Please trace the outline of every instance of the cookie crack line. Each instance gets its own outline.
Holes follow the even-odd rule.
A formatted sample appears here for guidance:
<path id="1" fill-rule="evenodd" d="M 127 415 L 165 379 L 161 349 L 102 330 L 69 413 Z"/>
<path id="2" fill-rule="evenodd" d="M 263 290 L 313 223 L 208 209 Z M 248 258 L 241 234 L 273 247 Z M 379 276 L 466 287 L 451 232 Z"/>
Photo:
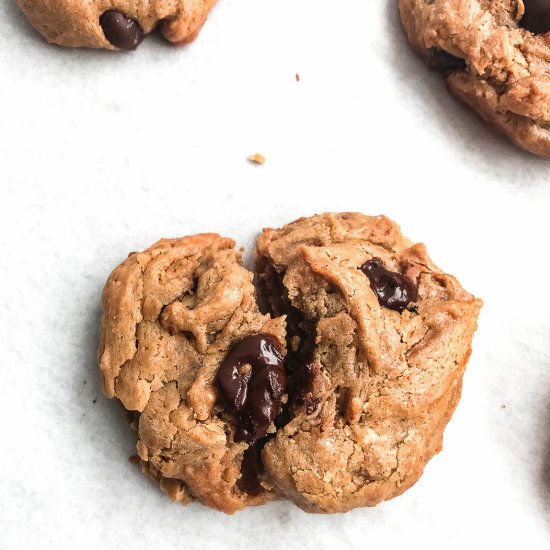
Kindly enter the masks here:
<path id="1" fill-rule="evenodd" d="M 212 233 L 162 240 L 142 253 L 133 253 L 111 273 L 103 292 L 99 358 L 106 396 L 119 399 L 138 438 L 137 449 L 143 472 L 174 500 L 186 504 L 194 499 L 228 514 L 284 496 L 308 512 L 343 512 L 359 506 L 371 506 L 400 494 L 418 480 L 430 458 L 441 450 L 442 432 L 456 406 L 481 303 L 432 263 L 423 245 L 416 245 L 403 237 L 397 224 L 382 216 L 370 217 L 355 212 L 306 217 L 278 229 L 265 229 L 258 238 L 254 255 L 254 274 L 242 266 L 242 254 L 231 240 Z"/>
<path id="2" fill-rule="evenodd" d="M 482 119 L 505 135 L 518 146 L 535 155 L 550 157 L 550 4 L 541 0 L 499 0 L 495 2 L 483 2 L 479 0 L 398 0 L 403 29 L 412 47 L 430 67 L 445 74 L 450 92 L 480 115 Z"/>

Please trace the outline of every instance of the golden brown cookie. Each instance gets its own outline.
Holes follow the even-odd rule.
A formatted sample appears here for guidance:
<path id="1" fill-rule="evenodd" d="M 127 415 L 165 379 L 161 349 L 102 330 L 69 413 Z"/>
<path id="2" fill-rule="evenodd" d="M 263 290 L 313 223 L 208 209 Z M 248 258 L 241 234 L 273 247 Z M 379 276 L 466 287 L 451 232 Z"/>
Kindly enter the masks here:
<path id="1" fill-rule="evenodd" d="M 446 74 L 448 87 L 453 94 L 476 111 L 483 119 L 502 132 L 518 146 L 536 155 L 550 157 L 550 33 L 550 4 L 545 0 L 399 0 L 400 13 L 404 30 L 413 47 L 431 67 Z"/>
<path id="2" fill-rule="evenodd" d="M 471 343 L 481 302 L 462 289 L 455 277 L 445 274 L 432 263 L 423 244 L 413 244 L 402 235 L 397 225 L 385 217 L 369 217 L 355 213 L 321 215 L 298 220 L 279 229 L 266 229 L 258 240 L 255 260 L 261 296 L 269 303 L 272 315 L 287 315 L 289 402 L 286 423 L 264 447 L 262 457 L 266 473 L 279 490 L 307 512 L 343 512 L 359 506 L 371 506 L 402 493 L 417 481 L 430 458 L 441 450 L 443 431 L 459 400 L 464 370 L 471 352 Z"/>
<path id="3" fill-rule="evenodd" d="M 268 481 L 254 479 L 248 484 L 240 477 L 245 453 L 255 436 L 266 436 L 262 432 L 234 441 L 238 425 L 220 401 L 214 378 L 227 356 L 238 344 L 261 335 L 284 356 L 285 350 L 284 318 L 272 319 L 258 311 L 251 272 L 241 266 L 241 253 L 235 250 L 233 241 L 215 234 L 205 234 L 179 239 L 163 239 L 144 252 L 131 254 L 109 277 L 102 296 L 103 316 L 101 322 L 99 357 L 104 393 L 109 397 L 116 397 L 130 414 L 130 420 L 138 435 L 137 448 L 144 472 L 154 479 L 175 500 L 186 503 L 196 499 L 211 507 L 230 513 L 249 505 L 264 503 L 275 496 Z M 245 470 L 255 472 L 254 457 L 248 455 Z M 271 422 L 264 427 L 266 432 L 275 430 Z"/>
<path id="4" fill-rule="evenodd" d="M 49 42 L 69 47 L 81 47 L 132 50 L 138 47 L 145 34 L 149 33 L 158 25 L 162 33 L 170 42 L 181 44 L 193 41 L 197 36 L 216 0 L 86 0 L 17 0 L 32 24 Z"/>
<path id="5" fill-rule="evenodd" d="M 231 240 L 212 234 L 160 241 L 142 253 L 132 253 L 109 277 L 103 295 L 99 357 L 105 395 L 119 399 L 139 437 L 137 447 L 143 471 L 177 502 L 186 503 L 196 500 L 227 513 L 285 496 L 306 511 L 331 513 L 374 504 L 402 493 L 418 479 L 429 459 L 441 449 L 443 431 L 458 401 L 481 302 L 462 289 L 454 277 L 445 274 L 430 261 L 423 245 L 414 245 L 402 236 L 398 226 L 386 218 L 344 213 L 302 219 L 278 229 L 266 229 L 258 239 L 255 260 L 257 291 Z"/>

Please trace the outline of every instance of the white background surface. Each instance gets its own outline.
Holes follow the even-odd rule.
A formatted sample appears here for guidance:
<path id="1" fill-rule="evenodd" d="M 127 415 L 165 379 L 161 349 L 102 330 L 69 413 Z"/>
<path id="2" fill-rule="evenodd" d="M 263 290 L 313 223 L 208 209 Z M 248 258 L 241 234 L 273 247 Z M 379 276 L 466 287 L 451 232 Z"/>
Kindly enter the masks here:
<path id="1" fill-rule="evenodd" d="M 66 50 L 48 45 L 28 26 L 12 0 L 0 4 L 0 325 L 1 357 L 0 414 L 0 549 L 78 549 L 362 548 L 550 548 L 550 329 L 549 252 L 550 164 L 523 153 L 492 133 L 447 95 L 442 78 L 427 71 L 409 51 L 399 30 L 395 0 L 221 0 L 195 44 L 179 50 L 152 36 L 134 54 Z M 369 214 L 385 213 L 398 221 L 409 238 L 425 241 L 434 260 L 485 301 L 461 403 L 446 432 L 444 452 L 430 462 L 422 480 L 404 496 L 379 506 L 334 516 L 307 515 L 289 503 L 277 503 L 228 517 L 195 504 L 186 508 L 173 505 L 127 461 L 136 444 L 116 404 L 101 396 L 96 360 L 100 290 L 110 271 L 131 251 L 147 246 L 159 238 L 213 230 L 235 237 L 249 249 L 259 229 L 325 210 L 359 210 Z M 245 158 L 258 150 L 269 159 L 262 168 L 249 164 Z"/>

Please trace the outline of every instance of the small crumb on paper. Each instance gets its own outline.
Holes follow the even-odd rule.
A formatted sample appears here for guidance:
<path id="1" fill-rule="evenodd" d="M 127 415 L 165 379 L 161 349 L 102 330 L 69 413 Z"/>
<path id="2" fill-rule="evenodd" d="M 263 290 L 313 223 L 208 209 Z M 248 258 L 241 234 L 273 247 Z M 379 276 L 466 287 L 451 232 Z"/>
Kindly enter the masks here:
<path id="1" fill-rule="evenodd" d="M 140 457 L 137 455 L 131 455 L 129 458 L 129 462 L 133 464 L 138 464 L 140 461 Z"/>
<path id="2" fill-rule="evenodd" d="M 256 153 L 249 156 L 248 159 L 251 163 L 263 165 L 266 161 L 266 158 L 260 154 Z"/>
<path id="3" fill-rule="evenodd" d="M 300 76 L 297 72 L 295 76 L 296 82 L 300 82 Z"/>

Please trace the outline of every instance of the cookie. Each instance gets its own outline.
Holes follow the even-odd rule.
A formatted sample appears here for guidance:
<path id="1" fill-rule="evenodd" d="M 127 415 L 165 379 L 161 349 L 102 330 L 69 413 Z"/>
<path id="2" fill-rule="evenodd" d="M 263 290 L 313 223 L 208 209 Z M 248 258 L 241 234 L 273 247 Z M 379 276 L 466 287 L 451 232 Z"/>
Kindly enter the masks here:
<path id="1" fill-rule="evenodd" d="M 137 450 L 143 472 L 174 500 L 185 504 L 196 500 L 227 513 L 285 497 L 307 511 L 331 513 L 374 504 L 402 493 L 418 479 L 429 459 L 441 449 L 443 431 L 458 401 L 481 302 L 462 289 L 454 277 L 444 274 L 429 260 L 424 245 L 414 245 L 402 236 L 398 226 L 386 218 L 345 213 L 320 215 L 290 223 L 281 229 L 266 229 L 258 239 L 255 254 L 255 287 L 252 273 L 245 268 L 232 240 L 211 234 L 161 241 L 141 253 L 132 253 L 109 277 L 103 293 L 99 360 L 105 394 L 120 401 L 138 437 Z"/>
<path id="2" fill-rule="evenodd" d="M 550 33 L 550 3 L 540 0 L 399 0 L 401 19 L 407 37 L 413 47 L 431 67 L 446 74 L 448 87 L 452 94 L 471 107 L 486 121 L 503 133 L 518 146 L 536 155 L 550 157 Z"/>
<path id="3" fill-rule="evenodd" d="M 137 449 L 144 473 L 156 481 L 173 500 L 186 503 L 196 500 L 230 514 L 249 505 L 261 504 L 276 496 L 269 482 L 256 474 L 256 456 L 246 450 L 275 429 L 273 420 L 279 411 L 285 394 L 285 327 L 283 318 L 273 319 L 258 310 L 251 272 L 241 266 L 241 253 L 235 250 L 233 241 L 215 234 L 206 234 L 178 239 L 163 239 L 144 252 L 131 254 L 110 276 L 103 291 L 99 357 L 104 393 L 111 398 L 117 398 L 127 411 L 132 426 L 138 433 Z M 217 372 L 224 374 L 229 391 L 223 403 L 216 385 Z M 240 379 L 231 387 L 231 374 Z"/>
<path id="4" fill-rule="evenodd" d="M 266 229 L 258 240 L 255 261 L 260 294 L 272 316 L 287 315 L 287 360 L 289 404 L 284 424 L 263 448 L 262 457 L 266 475 L 282 493 L 306 511 L 330 513 L 347 511 L 358 506 L 371 506 L 400 494 L 417 482 L 430 458 L 441 450 L 443 431 L 460 398 L 464 370 L 471 352 L 471 343 L 482 302 L 463 290 L 456 279 L 437 268 L 428 257 L 424 244 L 412 244 L 388 218 L 347 213 L 321 215 L 299 220 L 280 229 Z"/>
<path id="5" fill-rule="evenodd" d="M 158 26 L 167 40 L 177 44 L 192 42 L 198 34 L 216 0 L 115 0 L 34 0 L 18 0 L 19 4 L 31 23 L 49 42 L 69 47 L 83 47 L 128 50 L 135 50 L 146 35 Z"/>

